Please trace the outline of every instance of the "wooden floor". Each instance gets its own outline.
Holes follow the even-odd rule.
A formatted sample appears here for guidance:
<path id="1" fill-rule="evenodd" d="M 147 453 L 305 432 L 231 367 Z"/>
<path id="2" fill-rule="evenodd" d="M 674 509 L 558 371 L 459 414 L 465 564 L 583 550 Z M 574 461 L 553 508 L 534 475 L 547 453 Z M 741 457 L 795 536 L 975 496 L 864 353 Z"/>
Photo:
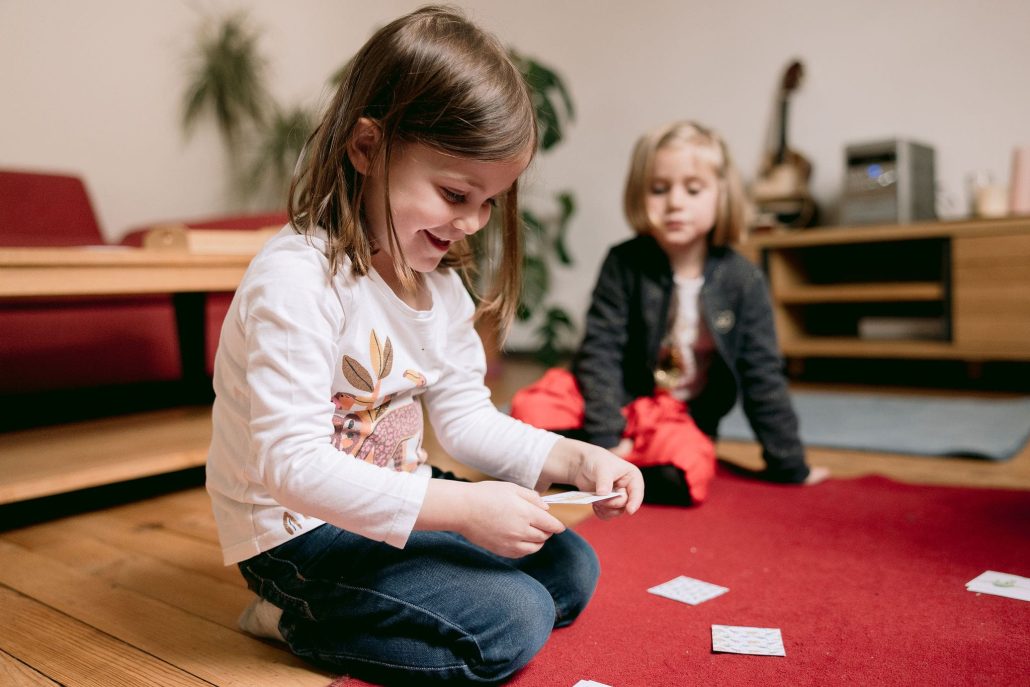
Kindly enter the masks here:
<path id="1" fill-rule="evenodd" d="M 236 629 L 236 617 L 250 598 L 236 569 L 222 567 L 214 524 L 205 492 L 196 487 L 141 501 L 0 533 L 0 603 L 5 611 L 0 626 L 0 685 L 241 685 L 246 687 L 308 685 L 324 687 L 333 677 L 310 668 L 275 645 L 250 638 Z M 828 466 L 836 479 L 874 473 L 908 482 L 1030 489 L 1030 450 L 1028 446 L 1013 460 L 1001 463 L 961 459 L 936 459 L 811 449 L 810 463 Z M 495 400 L 503 403 L 514 389 L 535 377 L 539 369 L 523 363 L 509 363 L 495 385 Z M 748 443 L 721 442 L 718 455 L 729 462 L 754 469 L 761 465 L 758 448 Z M 195 445 L 205 445 L 211 428 L 191 416 Z M 586 509 L 565 506 L 561 516 L 569 523 L 577 521 Z M 433 461 L 450 470 L 454 464 L 436 455 Z"/>

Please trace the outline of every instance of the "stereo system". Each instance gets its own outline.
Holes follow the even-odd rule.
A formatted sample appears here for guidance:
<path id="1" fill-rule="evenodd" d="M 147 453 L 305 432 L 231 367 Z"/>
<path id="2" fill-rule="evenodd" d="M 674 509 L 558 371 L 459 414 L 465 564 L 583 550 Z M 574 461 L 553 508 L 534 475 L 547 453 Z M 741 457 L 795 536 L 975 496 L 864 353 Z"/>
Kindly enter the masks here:
<path id="1" fill-rule="evenodd" d="M 847 146 L 845 152 L 846 162 L 844 188 L 840 210 L 839 225 L 870 224 L 898 224 L 935 219 L 935 174 L 934 151 L 929 146 L 909 141 L 889 140 Z"/>

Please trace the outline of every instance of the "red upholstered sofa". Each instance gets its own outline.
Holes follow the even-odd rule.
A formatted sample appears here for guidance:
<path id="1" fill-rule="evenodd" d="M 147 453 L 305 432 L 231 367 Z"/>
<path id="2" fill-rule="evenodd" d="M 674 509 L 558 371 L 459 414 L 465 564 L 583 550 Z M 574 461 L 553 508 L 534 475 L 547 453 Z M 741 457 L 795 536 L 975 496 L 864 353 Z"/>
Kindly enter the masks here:
<path id="1" fill-rule="evenodd" d="M 181 372 L 175 316 L 171 296 L 151 296 L 24 299 L 0 301 L 0 396 L 148 382 L 178 381 Z M 105 244 L 87 191 L 81 179 L 74 176 L 0 169 L 0 247 L 97 245 Z M 283 213 L 220 218 L 180 223 L 190 227 L 256 229 L 286 222 Z M 220 294 L 209 297 L 207 308 L 207 365 L 210 372 L 217 338 L 231 295 Z M 139 229 L 122 240 L 126 245 L 140 245 L 145 228 Z M 66 402 L 74 405 L 76 396 L 70 395 Z"/>

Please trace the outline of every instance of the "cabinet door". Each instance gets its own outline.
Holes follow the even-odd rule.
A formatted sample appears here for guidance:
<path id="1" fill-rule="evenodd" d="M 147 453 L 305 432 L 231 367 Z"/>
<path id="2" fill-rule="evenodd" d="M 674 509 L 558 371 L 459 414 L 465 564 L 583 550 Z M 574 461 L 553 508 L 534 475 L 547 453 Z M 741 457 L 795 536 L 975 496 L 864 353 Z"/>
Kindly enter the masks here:
<path id="1" fill-rule="evenodd" d="M 953 264 L 954 336 L 956 347 L 973 358 L 978 350 L 993 357 L 1026 359 L 1030 354 L 1030 233 L 954 238 L 952 249 Z"/>

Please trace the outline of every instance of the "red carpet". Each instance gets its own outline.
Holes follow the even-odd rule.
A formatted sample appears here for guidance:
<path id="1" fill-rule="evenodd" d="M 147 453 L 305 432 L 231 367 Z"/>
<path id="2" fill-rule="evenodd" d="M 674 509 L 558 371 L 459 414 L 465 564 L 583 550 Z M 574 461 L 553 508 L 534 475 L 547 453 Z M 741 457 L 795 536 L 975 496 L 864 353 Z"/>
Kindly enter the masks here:
<path id="1" fill-rule="evenodd" d="M 1030 602 L 968 592 L 963 585 L 987 569 L 1030 576 L 1030 492 L 904 485 L 879 477 L 830 481 L 811 488 L 785 487 L 753 481 L 721 472 L 707 503 L 698 509 L 646 506 L 635 516 L 608 522 L 588 520 L 576 529 L 594 544 L 602 563 L 602 577 L 594 600 L 574 626 L 556 631 L 541 653 L 508 684 L 517 687 L 570 687 L 583 678 L 618 687 L 704 685 L 1030 685 Z M 711 624 L 781 628 L 787 657 L 711 654 Z M 730 588 L 728 593 L 693 607 L 646 593 L 645 589 L 683 574 Z"/>

